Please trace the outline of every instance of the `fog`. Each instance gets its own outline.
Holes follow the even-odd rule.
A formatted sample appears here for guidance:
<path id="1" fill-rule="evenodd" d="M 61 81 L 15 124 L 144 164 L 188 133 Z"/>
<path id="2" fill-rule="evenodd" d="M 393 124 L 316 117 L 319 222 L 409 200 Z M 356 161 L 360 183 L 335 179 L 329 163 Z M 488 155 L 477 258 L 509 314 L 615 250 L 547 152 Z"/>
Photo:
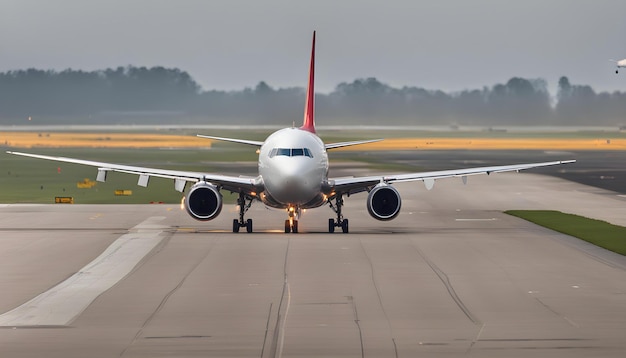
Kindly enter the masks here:
<path id="1" fill-rule="evenodd" d="M 300 87 L 276 88 L 261 80 L 255 87 L 232 91 L 204 90 L 187 72 L 176 68 L 128 66 L 96 71 L 67 70 L 61 71 L 29 69 L 0 73 L 0 125 L 39 124 L 232 124 L 287 125 L 301 122 L 304 104 L 305 90 Z M 626 92 L 596 92 L 591 86 L 571 83 L 567 77 L 561 77 L 556 85 L 558 93 L 551 97 L 546 80 L 512 77 L 506 82 L 455 92 L 415 87 L 392 87 L 372 77 L 339 83 L 330 93 L 316 93 L 316 113 L 319 124 L 346 125 L 352 124 L 377 125 L 511 126 L 618 126 L 626 123 Z"/>

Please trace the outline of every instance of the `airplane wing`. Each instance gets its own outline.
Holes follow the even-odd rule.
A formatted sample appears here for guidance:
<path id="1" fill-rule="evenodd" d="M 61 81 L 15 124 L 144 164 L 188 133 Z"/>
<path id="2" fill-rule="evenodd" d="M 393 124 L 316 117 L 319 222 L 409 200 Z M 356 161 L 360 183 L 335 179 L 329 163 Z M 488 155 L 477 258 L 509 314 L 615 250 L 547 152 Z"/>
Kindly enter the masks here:
<path id="1" fill-rule="evenodd" d="M 325 149 L 332 149 L 350 146 L 364 144 L 382 141 L 385 139 L 374 139 L 372 140 L 353 141 L 345 142 L 341 142 L 325 144 Z"/>
<path id="2" fill-rule="evenodd" d="M 263 185 L 260 178 L 250 177 L 238 177 L 219 175 L 207 173 L 159 169 L 116 164 L 62 157 L 32 154 L 19 152 L 8 151 L 5 153 L 16 155 L 41 159 L 92 166 L 98 168 L 97 181 L 104 182 L 109 171 L 139 175 L 138 185 L 147 187 L 150 177 L 158 177 L 174 180 L 175 188 L 178 192 L 183 192 L 187 182 L 207 181 L 221 187 L 226 190 L 232 192 L 241 192 L 245 193 L 258 192 Z"/>
<path id="3" fill-rule="evenodd" d="M 486 174 L 525 170 L 532 168 L 574 163 L 576 160 L 568 160 L 564 161 L 557 161 L 537 163 L 484 167 L 450 170 L 390 175 L 384 175 L 363 177 L 347 178 L 330 178 L 330 183 L 336 194 L 352 194 L 370 190 L 379 183 L 387 183 L 417 181 L 423 181 L 428 190 L 432 189 L 436 180 L 453 177 L 461 177 L 464 183 L 467 181 L 467 176 L 482 174 Z"/>
<path id="4" fill-rule="evenodd" d="M 250 145 L 260 147 L 262 146 L 264 142 L 258 141 L 248 140 L 233 138 L 220 137 L 203 135 L 197 134 L 197 137 L 216 140 L 229 142 Z M 371 140 L 353 141 L 332 143 L 325 145 L 325 149 L 333 149 L 337 148 L 350 146 L 370 143 L 382 141 L 384 139 L 375 139 Z"/>
<path id="5" fill-rule="evenodd" d="M 236 143 L 249 145 L 261 147 L 262 146 L 264 142 L 260 141 L 247 140 L 241 139 L 231 138 L 219 137 L 203 135 L 197 134 L 197 137 L 216 140 Z"/>

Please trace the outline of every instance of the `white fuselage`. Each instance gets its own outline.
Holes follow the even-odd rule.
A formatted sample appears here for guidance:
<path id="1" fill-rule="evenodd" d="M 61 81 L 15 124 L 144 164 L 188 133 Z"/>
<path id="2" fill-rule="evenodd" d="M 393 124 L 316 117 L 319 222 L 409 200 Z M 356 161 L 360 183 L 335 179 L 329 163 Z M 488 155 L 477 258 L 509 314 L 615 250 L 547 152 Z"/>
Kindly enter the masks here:
<path id="1" fill-rule="evenodd" d="M 621 59 L 623 60 L 616 61 L 617 66 L 618 68 L 622 68 L 626 67 L 626 59 Z"/>
<path id="2" fill-rule="evenodd" d="M 322 140 L 316 134 L 297 128 L 286 128 L 271 134 L 260 148 L 259 157 L 259 174 L 264 184 L 264 192 L 260 193 L 259 197 L 266 205 L 277 208 L 288 208 L 293 207 L 299 209 L 313 208 L 323 205 L 326 201 L 325 189 L 328 179 L 328 156 Z"/>

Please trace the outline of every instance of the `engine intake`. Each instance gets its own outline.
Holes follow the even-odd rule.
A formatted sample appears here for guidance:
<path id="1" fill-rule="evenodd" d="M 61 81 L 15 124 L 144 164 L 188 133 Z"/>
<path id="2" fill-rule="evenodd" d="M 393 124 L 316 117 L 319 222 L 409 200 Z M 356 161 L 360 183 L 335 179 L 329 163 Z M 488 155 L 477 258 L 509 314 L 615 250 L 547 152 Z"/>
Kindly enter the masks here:
<path id="1" fill-rule="evenodd" d="M 386 221 L 394 219 L 399 214 L 401 207 L 401 199 L 397 190 L 392 186 L 385 184 L 379 184 L 370 191 L 367 200 L 367 208 L 370 215 L 377 220 Z"/>
<path id="2" fill-rule="evenodd" d="M 186 196 L 185 201 L 185 207 L 187 212 L 196 220 L 205 221 L 211 220 L 218 216 L 222 208 L 222 196 L 216 186 L 203 181 L 201 181 L 192 186 Z"/>

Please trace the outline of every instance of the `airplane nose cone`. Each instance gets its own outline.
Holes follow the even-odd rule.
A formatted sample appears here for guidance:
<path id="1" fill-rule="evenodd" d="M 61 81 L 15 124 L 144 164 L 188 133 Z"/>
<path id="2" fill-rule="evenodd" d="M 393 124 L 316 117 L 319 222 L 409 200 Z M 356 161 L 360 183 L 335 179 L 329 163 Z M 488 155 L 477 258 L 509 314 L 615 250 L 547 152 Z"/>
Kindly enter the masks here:
<path id="1" fill-rule="evenodd" d="M 291 188 L 298 189 L 296 188 L 306 187 L 307 183 L 307 182 L 306 178 L 305 178 L 293 175 L 295 176 L 287 176 L 283 181 L 283 185 L 287 188 Z"/>
<path id="2" fill-rule="evenodd" d="M 302 204 L 311 200 L 316 195 L 315 188 L 311 187 L 311 180 L 314 178 L 309 178 L 310 174 L 305 167 L 296 163 L 288 163 L 292 165 L 286 165 L 281 167 L 275 182 L 273 182 L 279 185 L 273 185 L 269 188 L 276 199 L 284 203 Z"/>

